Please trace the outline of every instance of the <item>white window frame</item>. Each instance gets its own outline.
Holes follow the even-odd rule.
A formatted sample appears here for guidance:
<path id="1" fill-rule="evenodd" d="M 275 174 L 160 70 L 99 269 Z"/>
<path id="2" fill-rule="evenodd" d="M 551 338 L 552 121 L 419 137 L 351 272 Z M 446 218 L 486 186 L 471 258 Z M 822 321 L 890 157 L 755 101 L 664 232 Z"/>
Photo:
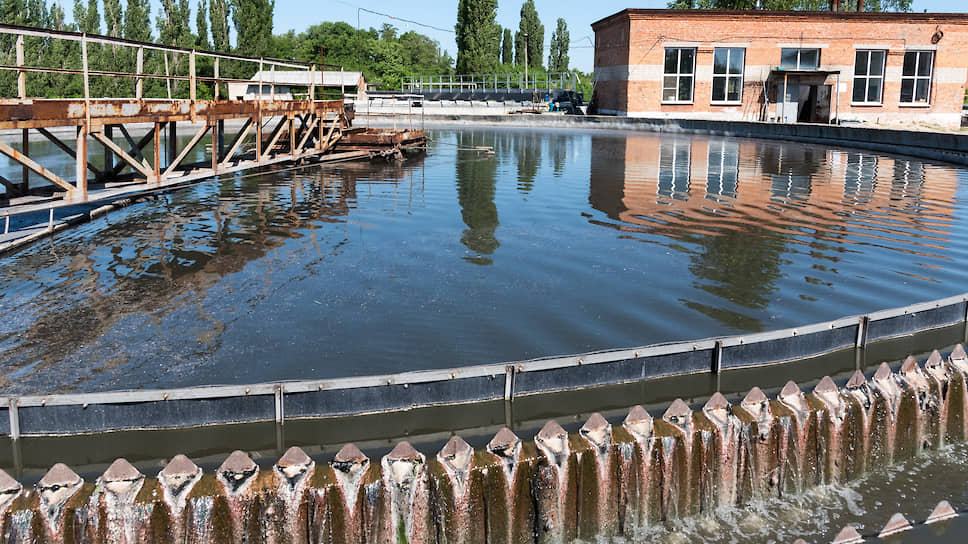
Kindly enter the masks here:
<path id="1" fill-rule="evenodd" d="M 859 49 L 855 51 L 855 65 L 851 98 L 851 105 L 882 105 L 883 101 L 886 63 L 887 51 L 876 49 Z M 871 74 L 871 62 L 872 54 L 881 52 L 880 75 Z M 858 56 L 866 53 L 867 59 L 867 69 L 865 74 L 856 74 Z M 869 80 L 879 80 L 879 83 L 877 100 L 870 100 L 869 91 Z M 854 99 L 854 90 L 857 89 L 858 81 L 864 81 L 864 100 L 860 101 Z"/>
<path id="2" fill-rule="evenodd" d="M 782 69 L 782 58 L 784 51 L 797 51 L 797 62 L 795 68 L 783 68 L 789 70 L 815 70 L 819 69 L 821 58 L 821 49 L 816 47 L 792 48 L 781 48 L 781 58 L 780 65 Z M 805 68 L 801 67 L 801 56 L 804 51 L 817 51 L 817 64 L 815 67 Z"/>
<path id="3" fill-rule="evenodd" d="M 666 47 L 663 52 L 663 72 L 661 96 L 661 104 L 693 104 L 694 100 L 695 88 L 696 58 L 697 49 L 694 47 Z M 681 78 L 689 77 L 691 81 L 689 99 L 680 99 L 678 93 Z M 671 73 L 665 72 L 665 63 L 666 55 L 671 51 L 676 51 L 676 72 Z M 681 72 L 682 51 L 692 51 L 692 65 L 691 72 Z M 672 100 L 665 99 L 667 87 L 665 83 L 667 78 L 674 78 L 676 98 Z"/>
<path id="4" fill-rule="evenodd" d="M 745 48 L 737 47 L 723 47 L 714 49 L 713 72 L 713 81 L 711 89 L 711 103 L 721 105 L 738 104 L 742 104 L 745 66 Z M 716 70 L 715 55 L 718 50 L 727 50 L 726 73 L 718 74 Z M 730 58 L 738 52 L 742 57 L 740 70 L 738 74 L 729 74 Z M 729 93 L 728 86 L 730 79 L 739 79 L 739 97 L 735 100 L 728 100 Z M 723 99 L 717 100 L 715 96 L 716 79 L 725 79 L 724 94 Z"/>
<path id="5" fill-rule="evenodd" d="M 902 59 L 901 93 L 899 96 L 899 104 L 903 106 L 929 106 L 931 103 L 931 97 L 933 74 L 933 67 L 935 59 L 935 51 L 931 50 L 907 50 L 904 54 L 905 58 L 908 54 L 915 54 L 916 56 L 914 75 L 910 76 L 905 76 L 903 72 L 904 63 Z M 927 85 L 926 100 L 922 102 L 916 100 L 917 81 L 926 79 Z M 926 55 L 929 57 L 931 66 L 927 76 L 919 76 L 918 74 L 922 59 Z M 903 90 L 905 81 L 912 81 L 911 101 L 903 101 Z"/>

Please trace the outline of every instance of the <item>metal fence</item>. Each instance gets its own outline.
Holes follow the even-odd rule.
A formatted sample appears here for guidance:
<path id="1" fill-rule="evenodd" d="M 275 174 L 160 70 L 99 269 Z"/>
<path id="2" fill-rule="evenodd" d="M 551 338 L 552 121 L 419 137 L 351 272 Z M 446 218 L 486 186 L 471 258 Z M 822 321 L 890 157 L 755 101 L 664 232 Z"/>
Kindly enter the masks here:
<path id="1" fill-rule="evenodd" d="M 549 73 L 532 73 L 528 74 L 520 73 L 453 75 L 407 76 L 402 79 L 401 92 L 502 92 L 511 93 L 535 90 L 575 89 L 577 82 L 575 75 L 567 72 L 553 72 Z"/>
<path id="2" fill-rule="evenodd" d="M 166 390 L 0 397 L 0 433 L 15 439 L 25 435 L 58 435 L 132 429 L 160 429 L 273 420 L 280 425 L 287 420 L 387 412 L 422 407 L 469 403 L 492 400 L 512 401 L 523 396 L 679 375 L 722 372 L 805 359 L 845 349 L 864 348 L 868 343 L 966 323 L 968 293 L 944 299 L 780 331 L 673 343 L 534 360 L 378 376 L 259 384 L 246 386 L 216 386 Z"/>

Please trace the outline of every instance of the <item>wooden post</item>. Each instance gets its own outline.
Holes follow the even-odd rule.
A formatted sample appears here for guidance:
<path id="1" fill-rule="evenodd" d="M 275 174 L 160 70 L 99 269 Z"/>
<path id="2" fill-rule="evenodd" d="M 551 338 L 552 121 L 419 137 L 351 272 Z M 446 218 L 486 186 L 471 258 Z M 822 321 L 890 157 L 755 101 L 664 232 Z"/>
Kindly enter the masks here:
<path id="1" fill-rule="evenodd" d="M 143 72 L 144 58 L 144 49 L 142 45 L 141 47 L 138 47 L 136 61 L 136 71 L 139 76 L 141 76 Z M 136 99 L 141 100 L 143 96 L 143 78 L 139 77 L 136 80 Z"/>
<path id="2" fill-rule="evenodd" d="M 220 137 L 221 121 L 218 121 L 212 124 L 212 142 L 211 149 L 212 157 L 211 161 L 213 174 L 218 174 L 218 168 L 220 152 L 220 145 L 219 147 Z"/>
<path id="3" fill-rule="evenodd" d="M 276 101 L 275 92 L 275 65 L 273 64 L 270 70 L 271 71 L 270 94 L 270 101 Z"/>
<path id="4" fill-rule="evenodd" d="M 225 121 L 221 119 L 217 121 L 217 130 L 218 134 L 217 143 L 218 157 L 221 162 L 225 149 Z"/>
<path id="5" fill-rule="evenodd" d="M 259 66 L 259 88 L 257 97 L 258 103 L 257 108 L 256 131 L 256 159 L 258 163 L 262 163 L 262 145 L 263 135 L 262 104 L 263 82 L 263 61 L 260 57 Z"/>
<path id="6" fill-rule="evenodd" d="M 168 126 L 166 161 L 166 167 L 169 166 L 174 159 L 178 155 L 177 140 L 177 125 L 175 121 L 169 121 Z"/>
<path id="7" fill-rule="evenodd" d="M 18 35 L 16 41 L 16 63 L 18 67 L 22 67 L 25 65 L 24 42 L 24 35 Z M 18 95 L 21 100 L 26 100 L 26 84 L 25 80 L 27 71 L 21 70 L 18 73 L 17 83 L 18 89 Z"/>
<path id="8" fill-rule="evenodd" d="M 90 96 L 89 71 L 86 34 L 83 34 L 81 39 L 82 61 L 85 109 L 85 133 L 90 124 Z"/>
<path id="9" fill-rule="evenodd" d="M 23 166 L 21 189 L 21 193 L 25 195 L 29 192 L 29 170 L 27 166 Z M 22 129 L 22 151 L 23 155 L 29 157 L 29 129 Z"/>
<path id="10" fill-rule="evenodd" d="M 190 99 L 193 105 L 196 99 L 197 93 L 196 66 L 196 54 L 194 49 L 189 54 L 190 85 Z"/>
<path id="11" fill-rule="evenodd" d="M 310 80 L 309 93 L 307 98 L 311 102 L 315 100 L 315 82 L 316 64 L 312 64 L 310 72 Z"/>
<path id="12" fill-rule="evenodd" d="M 219 100 L 219 96 L 220 92 L 219 90 L 220 86 L 219 81 L 220 76 L 219 57 L 214 57 L 214 76 L 215 80 L 214 85 L 214 92 L 213 94 L 214 100 Z"/>
<path id="13" fill-rule="evenodd" d="M 75 154 L 76 154 L 76 168 L 75 173 L 76 177 L 75 184 L 77 188 L 77 193 L 81 199 L 86 199 L 87 195 L 87 125 L 83 124 L 77 128 L 77 138 Z"/>
<path id="14" fill-rule="evenodd" d="M 170 76 L 169 69 L 168 52 L 164 50 L 164 63 L 165 71 L 166 79 L 165 77 L 167 92 L 167 98 L 170 100 L 172 97 Z"/>
<path id="15" fill-rule="evenodd" d="M 107 173 L 112 172 L 114 168 L 114 153 L 109 149 L 105 147 L 104 164 L 104 172 Z M 104 125 L 102 131 L 105 137 L 110 140 L 113 136 L 113 125 Z"/>
<path id="16" fill-rule="evenodd" d="M 290 156 L 294 157 L 296 153 L 296 149 L 295 118 L 294 114 L 289 114 L 289 118 L 288 122 L 289 126 L 290 148 Z"/>
<path id="17" fill-rule="evenodd" d="M 160 183 L 161 153 L 161 145 L 162 123 L 156 121 L 154 125 L 154 183 Z"/>

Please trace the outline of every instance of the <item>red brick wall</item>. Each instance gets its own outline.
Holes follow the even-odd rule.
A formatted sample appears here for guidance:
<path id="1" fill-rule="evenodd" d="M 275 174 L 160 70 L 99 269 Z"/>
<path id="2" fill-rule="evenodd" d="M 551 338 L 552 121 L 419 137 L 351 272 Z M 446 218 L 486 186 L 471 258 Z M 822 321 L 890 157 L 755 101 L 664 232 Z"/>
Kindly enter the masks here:
<path id="1" fill-rule="evenodd" d="M 627 10 L 593 24 L 596 37 L 595 65 L 596 99 L 601 111 L 623 115 L 756 119 L 763 119 L 763 83 L 772 68 L 780 64 L 780 48 L 792 46 L 820 46 L 820 70 L 840 71 L 839 113 L 841 119 L 860 119 L 874 122 L 912 119 L 943 124 L 958 123 L 968 77 L 968 14 L 892 14 L 809 12 Z M 661 102 L 662 68 L 665 46 L 681 46 L 697 48 L 693 104 L 672 106 Z M 712 63 L 714 48 L 744 46 L 746 51 L 742 105 L 726 106 L 711 104 Z M 868 48 L 887 50 L 882 102 L 875 106 L 851 105 L 855 51 Z M 905 106 L 900 104 L 900 76 L 905 50 L 932 49 L 935 53 L 929 106 Z M 837 90 L 836 75 L 819 80 Z M 944 34 L 936 44 L 931 42 L 938 29 Z M 836 109 L 837 96 L 833 96 L 831 110 Z M 783 79 L 774 75 L 770 82 L 779 83 Z"/>

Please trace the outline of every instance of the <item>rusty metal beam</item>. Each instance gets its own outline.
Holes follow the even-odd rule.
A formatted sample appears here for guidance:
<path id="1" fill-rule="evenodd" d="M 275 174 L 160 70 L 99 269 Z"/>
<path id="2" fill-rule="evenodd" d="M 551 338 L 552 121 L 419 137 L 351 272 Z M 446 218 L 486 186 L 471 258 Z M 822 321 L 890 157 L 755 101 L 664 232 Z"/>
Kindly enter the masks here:
<path id="1" fill-rule="evenodd" d="M 134 169 L 143 175 L 149 180 L 152 176 L 151 169 L 146 167 L 138 162 L 114 142 L 99 132 L 92 132 L 90 135 Z"/>
<path id="2" fill-rule="evenodd" d="M 55 185 L 66 190 L 71 196 L 77 188 L 72 185 L 55 174 L 21 153 L 6 143 L 0 142 L 0 153 L 5 155 L 46 179 Z"/>
<path id="3" fill-rule="evenodd" d="M 54 135 L 42 127 L 38 127 L 37 131 L 57 147 L 76 160 L 77 156 L 76 152 Z M 97 177 L 102 177 L 102 172 L 90 163 L 88 163 L 87 168 Z"/>
<path id="4" fill-rule="evenodd" d="M 3 185 L 6 189 L 8 198 L 14 194 L 19 194 L 19 189 L 18 185 L 11 182 L 6 178 L 0 175 L 0 185 Z"/>
<path id="5" fill-rule="evenodd" d="M 176 169 L 188 154 L 206 134 L 211 127 L 208 125 L 204 125 L 198 132 L 181 151 L 174 161 L 172 161 L 162 175 L 163 177 L 167 177 L 172 172 Z"/>

